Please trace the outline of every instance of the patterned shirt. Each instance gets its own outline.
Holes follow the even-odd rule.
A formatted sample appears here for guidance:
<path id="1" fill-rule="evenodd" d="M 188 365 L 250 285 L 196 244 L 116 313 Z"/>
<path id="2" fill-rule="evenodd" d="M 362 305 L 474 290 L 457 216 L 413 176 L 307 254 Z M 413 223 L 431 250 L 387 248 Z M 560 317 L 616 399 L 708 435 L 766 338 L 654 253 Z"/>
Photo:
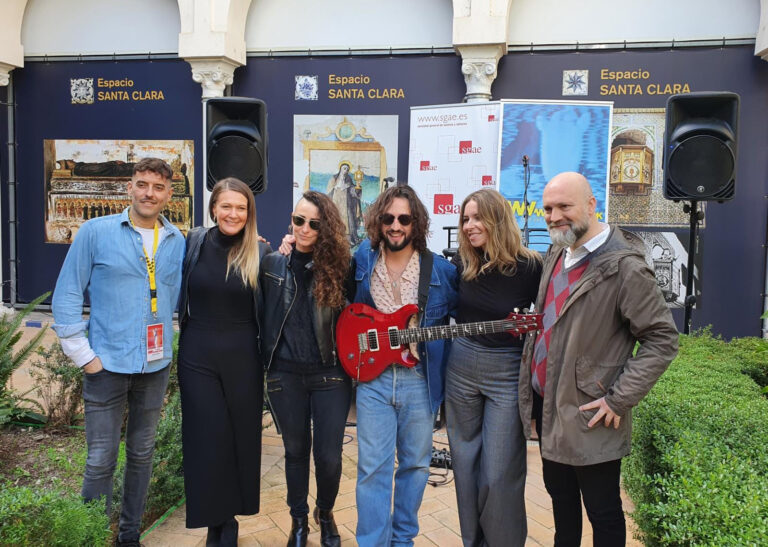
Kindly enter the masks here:
<path id="1" fill-rule="evenodd" d="M 387 314 L 395 312 L 405 304 L 418 304 L 418 287 L 420 270 L 419 253 L 413 252 L 407 265 L 400 277 L 396 282 L 400 290 L 401 301 L 397 303 L 394 292 L 394 283 L 386 267 L 385 253 L 382 247 L 377 263 L 374 267 L 370 285 L 371 296 L 375 304 L 376 309 Z M 409 327 L 418 327 L 418 319 L 415 314 L 409 321 Z M 419 359 L 415 343 L 411 343 L 410 352 L 415 358 Z"/>

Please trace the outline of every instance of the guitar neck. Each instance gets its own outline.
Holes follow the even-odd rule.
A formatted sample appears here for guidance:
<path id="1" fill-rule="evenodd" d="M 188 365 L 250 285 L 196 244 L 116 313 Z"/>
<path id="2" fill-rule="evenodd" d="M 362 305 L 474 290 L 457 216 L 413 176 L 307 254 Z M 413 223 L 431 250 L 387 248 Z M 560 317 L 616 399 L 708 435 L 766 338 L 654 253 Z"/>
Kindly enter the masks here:
<path id="1" fill-rule="evenodd" d="M 479 335 L 494 334 L 508 331 L 513 329 L 520 324 L 510 319 L 469 323 L 404 329 L 397 332 L 401 343 L 415 343 L 443 339 L 465 337 Z"/>

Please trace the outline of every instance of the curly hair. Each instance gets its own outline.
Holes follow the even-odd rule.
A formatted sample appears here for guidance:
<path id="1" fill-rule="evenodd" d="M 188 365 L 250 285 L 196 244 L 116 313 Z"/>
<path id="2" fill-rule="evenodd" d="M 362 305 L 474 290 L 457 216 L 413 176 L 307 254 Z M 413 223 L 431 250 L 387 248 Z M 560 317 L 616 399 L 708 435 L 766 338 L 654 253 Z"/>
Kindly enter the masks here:
<path id="1" fill-rule="evenodd" d="M 386 213 L 395 198 L 402 198 L 408 201 L 412 218 L 412 229 L 411 234 L 413 247 L 419 254 L 427 251 L 427 238 L 429 234 L 430 218 L 426 208 L 414 190 L 410 186 L 398 183 L 398 185 L 390 188 L 381 193 L 374 203 L 366 210 L 365 225 L 372 249 L 376 249 L 383 241 L 381 215 Z"/>
<path id="2" fill-rule="evenodd" d="M 320 220 L 320 227 L 313 251 L 313 274 L 314 280 L 313 293 L 315 300 L 318 304 L 326 307 L 337 308 L 343 306 L 345 302 L 344 285 L 350 265 L 350 249 L 346 234 L 346 230 L 337 207 L 329 197 L 319 192 L 313 191 L 306 191 L 301 198 L 314 205 L 318 208 Z"/>
<path id="3" fill-rule="evenodd" d="M 506 275 L 515 275 L 518 261 L 525 262 L 530 266 L 534 262 L 540 262 L 541 258 L 538 253 L 523 246 L 521 233 L 509 203 L 498 191 L 491 189 L 482 189 L 469 194 L 464 200 L 460 208 L 458 240 L 460 257 L 464 267 L 462 278 L 466 281 L 471 281 L 481 274 L 496 269 Z M 483 249 L 474 249 L 463 229 L 465 222 L 465 209 L 470 200 L 476 203 L 479 218 L 486 230 L 487 242 Z"/>

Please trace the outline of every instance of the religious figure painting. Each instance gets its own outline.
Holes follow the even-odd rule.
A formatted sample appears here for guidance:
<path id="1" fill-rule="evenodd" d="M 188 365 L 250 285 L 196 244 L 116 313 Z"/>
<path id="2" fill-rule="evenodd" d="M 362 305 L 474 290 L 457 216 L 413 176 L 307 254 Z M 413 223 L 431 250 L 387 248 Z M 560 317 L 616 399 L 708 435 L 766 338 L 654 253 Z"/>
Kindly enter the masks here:
<path id="1" fill-rule="evenodd" d="M 345 226 L 350 244 L 353 249 L 366 237 L 364 226 L 364 213 L 385 187 L 396 181 L 398 116 L 295 115 L 294 120 L 294 163 L 293 202 L 297 202 L 305 191 L 312 190 L 327 194 L 337 206 Z"/>
<path id="2" fill-rule="evenodd" d="M 131 204 L 127 191 L 127 182 L 131 179 L 133 165 L 144 157 L 157 157 L 166 161 L 173 170 L 172 185 L 174 194 L 162 214 L 185 234 L 193 225 L 194 155 L 194 140 L 125 140 L 47 139 L 43 141 L 44 152 L 45 216 L 45 243 L 67 244 L 72 242 L 80 226 L 89 219 L 120 213 Z"/>

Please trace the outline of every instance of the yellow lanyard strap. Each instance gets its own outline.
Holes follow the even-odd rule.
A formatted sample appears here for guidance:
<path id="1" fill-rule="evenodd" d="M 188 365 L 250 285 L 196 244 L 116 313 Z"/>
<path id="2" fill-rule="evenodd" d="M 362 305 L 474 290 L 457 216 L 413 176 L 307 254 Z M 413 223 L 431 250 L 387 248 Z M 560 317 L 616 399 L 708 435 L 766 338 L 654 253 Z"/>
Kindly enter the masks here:
<path id="1" fill-rule="evenodd" d="M 151 258 L 148 254 L 142 242 L 142 249 L 145 256 L 150 285 L 151 309 L 153 314 L 157 314 L 157 296 L 155 270 L 155 256 L 158 245 L 159 233 L 158 222 L 156 219 L 154 226 L 154 237 L 152 254 Z M 129 215 L 129 220 L 132 226 L 135 227 Z"/>

